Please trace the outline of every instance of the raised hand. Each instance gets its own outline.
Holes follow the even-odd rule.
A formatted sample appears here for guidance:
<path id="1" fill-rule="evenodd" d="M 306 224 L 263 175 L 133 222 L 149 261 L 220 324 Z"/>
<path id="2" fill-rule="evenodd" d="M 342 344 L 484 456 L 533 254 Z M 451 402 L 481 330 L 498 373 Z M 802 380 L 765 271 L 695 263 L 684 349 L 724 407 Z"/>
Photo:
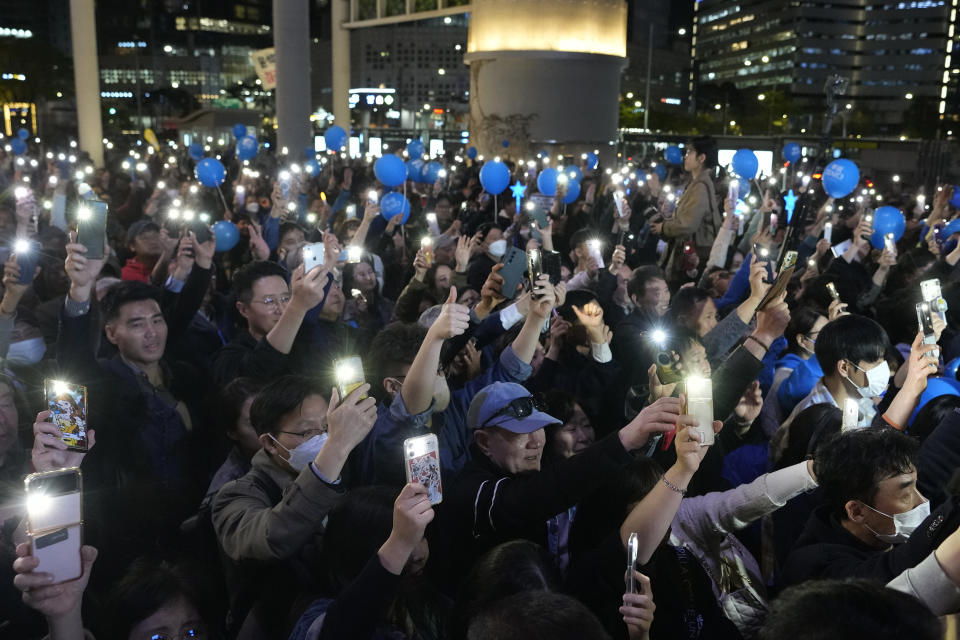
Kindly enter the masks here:
<path id="1" fill-rule="evenodd" d="M 23 593 L 22 599 L 25 604 L 44 615 L 52 622 L 74 612 L 79 620 L 79 611 L 84 591 L 88 583 L 91 571 L 98 554 L 97 549 L 89 545 L 81 546 L 82 575 L 78 579 L 54 585 L 50 584 L 52 575 L 35 571 L 39 566 L 39 559 L 33 554 L 29 543 L 22 543 L 16 546 L 17 559 L 13 562 L 13 568 L 16 574 L 14 578 L 14 586 Z M 83 637 L 83 628 L 78 628 L 77 637 Z"/>
<path id="2" fill-rule="evenodd" d="M 648 640 L 656 606 L 654 602 L 649 577 L 632 568 L 635 583 L 638 587 L 638 593 L 625 593 L 623 597 L 623 605 L 619 610 L 627 627 L 629 640 Z"/>
<path id="3" fill-rule="evenodd" d="M 710 425 L 699 425 L 695 417 L 688 415 L 680 415 L 677 420 L 677 432 L 674 442 L 677 458 L 676 465 L 682 468 L 685 473 L 692 475 L 699 469 L 700 464 L 708 452 L 709 446 L 702 446 L 702 437 L 701 428 L 713 428 L 714 433 L 719 433 L 722 428 L 722 422 L 716 420 Z"/>
<path id="4" fill-rule="evenodd" d="M 463 334 L 469 326 L 470 320 L 470 308 L 456 303 L 457 297 L 456 287 L 452 286 L 439 315 L 428 331 L 428 338 L 436 340 L 445 340 Z"/>
<path id="5" fill-rule="evenodd" d="M 586 328 L 588 336 L 593 344 L 602 344 L 605 336 L 603 318 L 603 311 L 599 304 L 594 301 L 590 301 L 581 307 L 573 306 L 572 308 L 580 323 Z"/>
<path id="6" fill-rule="evenodd" d="M 370 385 L 367 382 L 354 390 L 341 401 L 338 389 L 333 387 L 327 413 L 328 442 L 325 447 L 336 442 L 347 454 L 365 438 L 372 428 L 377 418 L 376 401 L 373 397 L 368 396 Z"/>
<path id="7" fill-rule="evenodd" d="M 87 452 L 68 450 L 68 446 L 62 439 L 62 433 L 57 425 L 49 420 L 51 416 L 51 410 L 39 412 L 33 425 L 34 443 L 31 452 L 31 461 L 36 472 L 50 471 L 72 467 L 79 467 Z M 87 429 L 87 447 L 88 451 L 96 445 L 95 429 Z"/>
<path id="8" fill-rule="evenodd" d="M 323 301 L 325 297 L 324 288 L 327 282 L 327 270 L 323 267 L 312 269 L 309 274 L 304 274 L 304 265 L 300 264 L 294 271 L 291 278 L 291 285 L 292 293 L 290 303 L 294 308 L 305 312 L 315 307 Z"/>
<path id="9" fill-rule="evenodd" d="M 627 425 L 618 432 L 621 442 L 628 451 L 639 449 L 646 444 L 652 435 L 671 431 L 675 428 L 680 417 L 681 402 L 679 398 L 663 397 L 646 407 Z"/>
<path id="10" fill-rule="evenodd" d="M 65 271 L 71 283 L 70 292 L 70 297 L 77 302 L 85 302 L 90 299 L 90 294 L 96 280 L 106 261 L 106 257 L 97 259 L 86 257 L 87 248 L 81 244 L 72 242 L 66 245 L 67 257 L 65 261 Z"/>

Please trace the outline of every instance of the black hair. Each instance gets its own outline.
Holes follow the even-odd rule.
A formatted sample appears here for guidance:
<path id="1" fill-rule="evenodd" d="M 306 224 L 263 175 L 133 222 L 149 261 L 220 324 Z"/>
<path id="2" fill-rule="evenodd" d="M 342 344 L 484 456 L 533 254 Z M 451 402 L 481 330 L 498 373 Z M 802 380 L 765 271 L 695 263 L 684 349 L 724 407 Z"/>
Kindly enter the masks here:
<path id="1" fill-rule="evenodd" d="M 940 395 L 927 402 L 922 409 L 918 412 L 908 430 L 908 434 L 922 443 L 938 426 L 946 417 L 952 414 L 955 409 L 960 408 L 960 396 L 952 395 Z"/>
<path id="2" fill-rule="evenodd" d="M 343 266 L 342 288 L 348 292 L 355 287 L 355 272 L 360 263 L 365 263 L 376 273 L 375 266 L 373 260 L 370 256 L 365 254 L 358 262 L 349 262 Z M 373 292 L 373 298 L 379 298 L 379 287 L 375 286 Z M 371 299 L 370 303 L 375 303 Z"/>
<path id="3" fill-rule="evenodd" d="M 307 397 L 316 395 L 327 398 L 329 390 L 319 378 L 290 375 L 286 375 L 275 379 L 261 390 L 252 404 L 250 411 L 251 424 L 258 435 L 269 433 L 275 433 L 284 417 L 299 408 Z"/>
<path id="4" fill-rule="evenodd" d="M 842 411 L 831 403 L 819 403 L 807 407 L 795 416 L 786 433 L 786 442 L 784 450 L 774 465 L 774 469 L 782 469 L 798 463 L 815 454 L 819 444 L 841 431 L 842 421 Z"/>
<path id="5" fill-rule="evenodd" d="M 514 540 L 494 547 L 477 561 L 461 585 L 452 612 L 451 638 L 464 638 L 471 619 L 498 600 L 515 594 L 536 591 L 558 591 L 562 583 L 560 574 L 549 553 L 539 545 L 527 540 Z"/>
<path id="6" fill-rule="evenodd" d="M 421 345 L 426 338 L 427 330 L 417 323 L 394 322 L 389 324 L 376 334 L 367 353 L 366 359 L 372 395 L 379 399 L 385 398 L 386 393 L 382 385 L 383 378 L 403 375 L 403 368 L 411 365 Z"/>
<path id="7" fill-rule="evenodd" d="M 161 305 L 161 291 L 155 287 L 141 281 L 123 281 L 110 287 L 100 303 L 105 323 L 109 323 L 116 319 L 120 314 L 122 307 L 128 304 L 148 300 L 152 300 Z"/>
<path id="8" fill-rule="evenodd" d="M 842 519 L 846 517 L 845 505 L 850 500 L 858 500 L 872 507 L 878 483 L 890 477 L 915 471 L 919 445 L 915 440 L 898 431 L 886 426 L 851 430 L 837 434 L 818 447 L 814 465 L 815 476 L 824 492 L 825 503 Z"/>
<path id="9" fill-rule="evenodd" d="M 481 233 L 480 238 L 482 242 L 486 241 L 487 236 L 492 229 L 496 228 L 502 230 L 500 226 L 494 223 L 484 223 L 478 226 L 477 231 Z"/>
<path id="10" fill-rule="evenodd" d="M 360 574 L 364 567 L 390 535 L 393 521 L 393 506 L 398 494 L 397 488 L 382 486 L 367 486 L 352 490 L 345 495 L 329 513 L 324 534 L 324 542 L 320 551 L 322 566 L 327 567 L 329 586 L 336 594 Z"/>
<path id="11" fill-rule="evenodd" d="M 796 309 L 791 311 L 791 317 L 784 334 L 788 344 L 786 353 L 799 354 L 804 351 L 800 346 L 797 339 L 800 334 L 808 338 L 814 326 L 821 317 L 827 318 L 827 313 L 816 307 L 809 305 L 803 305 Z"/>
<path id="12" fill-rule="evenodd" d="M 279 224 L 278 243 L 281 242 L 286 234 L 292 231 L 299 231 L 306 236 L 306 230 L 298 222 L 290 221 L 286 221 Z"/>
<path id="13" fill-rule="evenodd" d="M 260 279 L 272 276 L 278 276 L 288 282 L 288 274 L 284 268 L 276 263 L 268 261 L 253 261 L 240 268 L 233 277 L 233 292 L 236 299 L 243 302 L 250 302 L 255 284 Z"/>
<path id="14" fill-rule="evenodd" d="M 864 579 L 820 580 L 808 581 L 787 589 L 773 602 L 759 634 L 759 640 L 781 640 L 785 638 L 803 638 L 807 640 L 899 640 L 905 638 L 913 640 L 937 640 L 943 637 L 943 631 L 937 617 L 923 604 L 911 595 L 886 587 L 881 583 Z"/>
<path id="15" fill-rule="evenodd" d="M 236 431 L 243 405 L 247 399 L 256 395 L 267 385 L 265 380 L 249 377 L 240 377 L 233 380 L 221 390 L 217 397 L 219 409 L 216 416 L 217 421 L 220 428 L 220 433 L 230 433 Z"/>
<path id="16" fill-rule="evenodd" d="M 656 280 L 666 280 L 665 273 L 656 265 L 644 265 L 635 269 L 631 276 L 627 286 L 628 295 L 640 299 L 644 297 L 646 288 L 649 282 Z"/>
<path id="17" fill-rule="evenodd" d="M 862 362 L 873 362 L 884 358 L 889 344 L 888 336 L 881 326 L 873 320 L 859 315 L 847 314 L 833 320 L 822 328 L 815 346 L 815 354 L 825 375 L 829 376 L 835 372 L 837 364 L 842 360 L 846 360 L 858 366 Z"/>
<path id="18" fill-rule="evenodd" d="M 587 242 L 592 239 L 596 239 L 599 237 L 599 233 L 595 229 L 586 227 L 578 230 L 571 235 L 569 242 L 569 246 L 572 251 L 577 248 L 582 244 Z"/>
<path id="19" fill-rule="evenodd" d="M 165 605 L 184 599 L 196 608 L 199 614 L 207 621 L 210 613 L 208 600 L 196 577 L 189 574 L 183 566 L 146 558 L 138 558 L 132 562 L 123 578 L 113 586 L 108 595 L 105 610 L 110 612 L 110 623 L 104 626 L 104 638 L 127 639 L 134 626 L 150 616 Z"/>
<path id="20" fill-rule="evenodd" d="M 717 167 L 718 163 L 718 145 L 716 140 L 710 136 L 700 136 L 688 141 L 688 146 L 693 148 L 698 155 L 705 155 L 705 159 L 704 164 L 705 168 L 710 169 Z"/>
<path id="21" fill-rule="evenodd" d="M 696 329 L 698 319 L 705 302 L 711 298 L 709 292 L 698 287 L 686 287 L 681 289 L 672 297 L 670 307 L 665 317 L 676 326 L 683 326 L 690 329 Z"/>
<path id="22" fill-rule="evenodd" d="M 592 612 L 581 602 L 569 596 L 553 592 L 536 591 L 518 593 L 490 604 L 487 610 L 480 613 L 470 623 L 466 637 L 470 640 L 487 640 L 493 638 L 500 640 L 606 640 L 610 637 Z"/>
<path id="23" fill-rule="evenodd" d="M 583 404 L 578 401 L 576 397 L 569 393 L 553 389 L 544 393 L 540 396 L 546 407 L 546 413 L 560 421 L 552 424 L 545 426 L 545 436 L 546 442 L 543 455 L 545 464 L 560 462 L 559 457 L 555 453 L 552 445 L 557 435 L 572 418 L 577 407 L 587 415 Z"/>

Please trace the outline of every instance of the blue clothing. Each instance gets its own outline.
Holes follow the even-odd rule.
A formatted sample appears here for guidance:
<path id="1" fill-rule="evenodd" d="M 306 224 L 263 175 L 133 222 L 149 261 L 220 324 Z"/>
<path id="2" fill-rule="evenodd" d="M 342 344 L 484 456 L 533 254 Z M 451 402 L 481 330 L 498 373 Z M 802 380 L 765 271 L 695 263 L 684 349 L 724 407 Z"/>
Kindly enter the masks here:
<path id="1" fill-rule="evenodd" d="M 749 263 L 750 253 L 745 258 L 741 266 L 731 279 L 726 292 L 723 296 L 714 300 L 718 313 L 723 313 L 728 307 L 740 304 L 746 297 L 749 293 Z"/>
<path id="2" fill-rule="evenodd" d="M 466 383 L 463 388 L 451 391 L 450 405 L 435 416 L 433 405 L 421 414 L 412 415 L 407 411 L 401 394 L 397 394 L 388 408 L 383 402 L 378 409 L 378 417 L 371 431 L 355 452 L 357 462 L 353 466 L 355 481 L 361 484 L 383 484 L 402 485 L 406 481 L 403 465 L 403 441 L 412 436 L 421 435 L 429 430 L 438 435 L 441 471 L 444 484 L 449 483 L 470 459 L 470 444 L 473 436 L 467 427 L 467 412 L 473 398 L 481 389 L 495 382 L 523 382 L 532 374 L 531 366 L 517 357 L 509 345 L 502 353 L 498 362 L 477 378 Z"/>
<path id="3" fill-rule="evenodd" d="M 279 242 L 279 229 L 280 223 L 279 218 L 275 218 L 270 215 L 271 209 L 261 209 L 258 215 L 258 222 L 261 227 L 262 237 L 272 252 L 277 250 Z"/>
<path id="4" fill-rule="evenodd" d="M 351 192 L 348 190 L 341 190 L 332 207 L 331 221 L 337 213 L 345 208 L 349 203 Z"/>
<path id="5" fill-rule="evenodd" d="M 781 385 L 777 393 L 777 397 L 781 409 L 784 415 L 789 415 L 800 401 L 804 399 L 811 391 L 823 374 L 822 369 L 814 354 L 808 359 L 799 361 L 795 366 L 792 373 Z"/>
<path id="6" fill-rule="evenodd" d="M 782 353 L 787 348 L 787 342 L 785 338 L 781 336 L 774 341 L 762 360 L 763 368 L 757 377 L 764 395 L 768 392 L 773 383 L 778 354 Z"/>

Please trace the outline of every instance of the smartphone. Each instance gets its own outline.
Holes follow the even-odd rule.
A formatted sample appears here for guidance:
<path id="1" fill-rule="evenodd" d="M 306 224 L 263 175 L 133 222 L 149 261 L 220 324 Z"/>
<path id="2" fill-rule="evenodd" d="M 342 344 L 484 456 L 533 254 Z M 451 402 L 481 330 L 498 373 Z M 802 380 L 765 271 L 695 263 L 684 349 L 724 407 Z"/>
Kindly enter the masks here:
<path id="1" fill-rule="evenodd" d="M 826 222 L 824 226 L 823 237 L 828 243 L 832 242 L 832 222 Z"/>
<path id="2" fill-rule="evenodd" d="M 921 281 L 921 292 L 923 301 L 928 302 L 938 300 L 943 296 L 939 279 L 929 279 L 927 280 Z"/>
<path id="3" fill-rule="evenodd" d="M 433 505 L 440 504 L 443 496 L 437 435 L 430 433 L 420 436 L 412 437 L 405 440 L 403 444 L 406 478 L 408 483 L 417 483 L 422 485 L 427 489 L 430 502 Z"/>
<path id="4" fill-rule="evenodd" d="M 365 380 L 363 366 L 361 358 L 355 356 L 336 360 L 334 363 L 337 387 L 340 395 L 341 401 L 348 395 L 357 388 L 365 384 Z"/>
<path id="5" fill-rule="evenodd" d="M 614 203 L 617 209 L 618 217 L 624 217 L 624 212 L 623 205 L 622 201 L 624 197 L 624 193 L 618 190 L 614 194 Z"/>
<path id="6" fill-rule="evenodd" d="M 425 257 L 427 261 L 427 265 L 430 266 L 432 265 L 433 254 L 432 251 L 433 245 L 433 241 L 431 237 L 427 236 L 421 239 L 421 248 L 424 252 Z"/>
<path id="7" fill-rule="evenodd" d="M 684 379 L 686 405 L 682 413 L 695 417 L 699 424 L 697 428 L 701 435 L 701 446 L 708 446 L 714 443 L 715 437 L 713 426 L 713 405 L 712 382 L 710 378 L 698 376 L 689 376 Z"/>
<path id="8" fill-rule="evenodd" d="M 587 241 L 589 254 L 595 259 L 600 269 L 605 268 L 601 250 L 602 245 L 600 239 L 592 239 Z"/>
<path id="9" fill-rule="evenodd" d="M 831 251 L 836 259 L 844 254 L 849 249 L 852 244 L 852 240 L 849 239 L 835 246 L 831 247 Z"/>
<path id="10" fill-rule="evenodd" d="M 833 282 L 827 282 L 826 285 L 829 294 L 833 300 L 840 300 L 840 297 L 835 285 Z"/>
<path id="11" fill-rule="evenodd" d="M 77 213 L 77 242 L 87 248 L 86 258 L 99 259 L 105 257 L 105 247 L 107 203 L 97 200 L 92 200 L 80 206 Z"/>
<path id="12" fill-rule="evenodd" d="M 428 225 L 429 231 L 432 236 L 440 236 L 441 234 L 438 224 L 436 213 L 431 212 L 426 214 L 426 218 Z"/>
<path id="13" fill-rule="evenodd" d="M 531 288 L 534 295 L 537 295 L 537 288 L 536 284 L 544 272 L 542 261 L 542 254 L 540 250 L 536 249 L 532 249 L 527 251 L 527 270 Z"/>
<path id="14" fill-rule="evenodd" d="M 242 185 L 237 185 L 235 189 L 235 196 L 237 203 L 239 207 L 244 207 L 246 200 L 246 188 Z"/>
<path id="15" fill-rule="evenodd" d="M 347 220 L 357 219 L 357 208 L 355 204 L 348 204 L 345 209 L 345 216 Z"/>
<path id="16" fill-rule="evenodd" d="M 499 272 L 504 281 L 501 287 L 501 295 L 507 299 L 513 299 L 516 294 L 518 285 L 521 283 L 523 275 L 527 267 L 526 252 L 512 246 L 508 251 L 504 258 L 503 265 Z"/>
<path id="17" fill-rule="evenodd" d="M 657 353 L 656 358 L 656 369 L 658 378 L 662 385 L 671 384 L 681 381 L 682 377 L 679 371 L 676 367 L 676 361 L 672 352 L 663 350 Z"/>
<path id="18" fill-rule="evenodd" d="M 753 246 L 753 253 L 756 258 L 757 262 L 768 261 L 770 258 L 770 254 L 769 249 L 760 245 L 756 243 Z"/>
<path id="19" fill-rule="evenodd" d="M 367 198 L 368 202 L 374 204 L 378 203 L 378 192 L 372 189 L 368 191 Z"/>
<path id="20" fill-rule="evenodd" d="M 731 180 L 728 184 L 728 192 L 727 199 L 732 201 L 735 205 L 739 197 L 739 180 Z"/>
<path id="21" fill-rule="evenodd" d="M 636 567 L 636 563 L 638 558 L 638 547 L 639 545 L 637 533 L 633 532 L 629 536 L 627 550 L 626 592 L 633 594 L 638 593 L 638 588 L 634 576 L 634 571 Z"/>
<path id="22" fill-rule="evenodd" d="M 855 399 L 851 398 L 847 398 L 844 403 L 842 418 L 842 431 L 846 431 L 857 427 L 859 423 L 859 407 Z"/>
<path id="23" fill-rule="evenodd" d="M 770 233 L 775 234 L 777 229 L 778 219 L 778 215 L 775 213 L 770 213 Z"/>
<path id="24" fill-rule="evenodd" d="M 897 251 L 895 242 L 894 237 L 892 233 L 884 235 L 884 243 L 885 247 L 889 252 L 895 256 L 897 255 Z"/>
<path id="25" fill-rule="evenodd" d="M 937 356 L 938 354 L 936 335 L 933 326 L 933 310 L 930 303 L 926 302 L 921 302 L 916 304 L 916 310 L 919 327 L 923 337 L 923 344 L 934 347 L 924 353 L 928 356 Z"/>
<path id="26" fill-rule="evenodd" d="M 82 477 L 79 468 L 73 467 L 48 472 L 26 475 L 25 484 L 28 524 L 28 534 L 33 554 L 39 561 L 39 566 L 33 571 L 51 574 L 53 578 L 52 585 L 78 579 L 83 573 L 80 551 L 82 544 Z"/>
<path id="27" fill-rule="evenodd" d="M 551 251 L 541 250 L 540 255 L 542 271 L 548 275 L 552 285 L 556 285 L 560 283 L 562 279 L 561 269 L 562 263 L 560 253 L 555 251 Z"/>
<path id="28" fill-rule="evenodd" d="M 536 221 L 538 230 L 542 230 L 546 228 L 549 223 L 546 212 L 544 210 L 538 203 L 531 201 L 526 205 L 526 209 L 530 218 Z"/>
<path id="29" fill-rule="evenodd" d="M 191 224 L 189 228 L 194 234 L 198 243 L 203 244 L 209 241 L 212 237 L 212 233 L 209 226 L 205 223 L 201 221 L 198 221 Z"/>
<path id="30" fill-rule="evenodd" d="M 87 390 L 84 386 L 57 380 L 44 379 L 44 391 L 47 408 L 51 411 L 51 418 L 61 432 L 61 440 L 67 445 L 69 450 L 85 452 L 87 448 Z"/>
<path id="31" fill-rule="evenodd" d="M 302 258 L 305 270 L 305 274 L 310 272 L 314 268 L 322 266 L 325 262 L 325 245 L 321 242 L 304 245 L 302 249 Z"/>
<path id="32" fill-rule="evenodd" d="M 37 242 L 21 238 L 15 241 L 14 246 L 14 252 L 20 273 L 19 284 L 28 284 L 33 281 L 35 272 L 40 258 L 40 246 Z"/>

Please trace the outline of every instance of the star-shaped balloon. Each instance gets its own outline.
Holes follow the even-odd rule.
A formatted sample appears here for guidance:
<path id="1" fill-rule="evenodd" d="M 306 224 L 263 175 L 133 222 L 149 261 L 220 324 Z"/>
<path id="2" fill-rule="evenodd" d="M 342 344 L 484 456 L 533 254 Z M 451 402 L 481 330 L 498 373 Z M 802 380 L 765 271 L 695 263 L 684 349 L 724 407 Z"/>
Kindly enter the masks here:
<path id="1" fill-rule="evenodd" d="M 787 214 L 787 219 L 788 225 L 792 218 L 798 197 L 794 193 L 791 188 L 784 197 L 785 207 Z"/>
<path id="2" fill-rule="evenodd" d="M 524 196 L 525 191 L 527 186 L 520 184 L 518 180 L 515 184 L 510 187 L 511 190 L 516 200 L 516 210 L 518 214 L 521 210 L 521 201 Z"/>

